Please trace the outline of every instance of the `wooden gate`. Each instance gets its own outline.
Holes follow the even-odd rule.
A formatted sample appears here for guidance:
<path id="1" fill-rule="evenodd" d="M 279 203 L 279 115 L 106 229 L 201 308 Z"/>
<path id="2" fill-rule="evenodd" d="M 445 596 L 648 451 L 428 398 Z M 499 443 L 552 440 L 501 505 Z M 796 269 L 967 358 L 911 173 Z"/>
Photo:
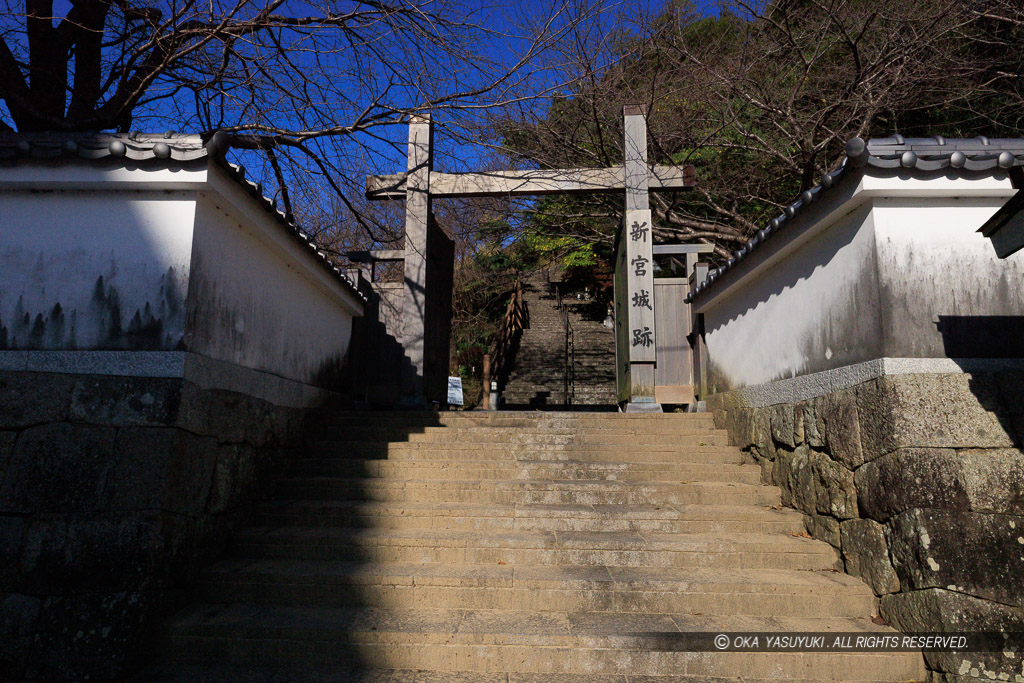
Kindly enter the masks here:
<path id="1" fill-rule="evenodd" d="M 656 340 L 655 399 L 658 403 L 673 404 L 690 404 L 695 400 L 692 376 L 692 352 L 687 338 L 691 331 L 690 306 L 684 301 L 689 291 L 688 278 L 659 278 L 654 280 Z"/>

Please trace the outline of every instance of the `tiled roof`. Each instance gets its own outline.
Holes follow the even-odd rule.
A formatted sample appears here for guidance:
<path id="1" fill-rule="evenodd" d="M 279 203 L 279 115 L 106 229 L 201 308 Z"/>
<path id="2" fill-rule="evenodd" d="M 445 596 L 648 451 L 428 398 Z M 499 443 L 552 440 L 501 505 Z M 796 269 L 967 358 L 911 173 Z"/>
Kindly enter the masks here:
<path id="1" fill-rule="evenodd" d="M 244 167 L 225 161 L 223 138 L 216 136 L 206 143 L 200 135 L 178 134 L 173 131 L 161 134 L 128 133 L 124 134 L 90 133 L 0 133 L 0 164 L 33 159 L 63 161 L 125 159 L 138 162 L 160 161 L 187 162 L 204 159 L 212 159 L 225 169 L 238 185 L 263 206 L 267 214 L 312 253 L 316 260 L 363 302 L 367 300 L 343 271 L 330 262 L 325 252 L 283 212 L 277 209 L 276 203 L 263 195 L 262 186 L 246 179 Z"/>
<path id="2" fill-rule="evenodd" d="M 850 168 L 904 169 L 908 171 L 925 173 L 950 169 L 955 173 L 980 173 L 1024 165 L 1024 138 L 994 139 L 983 137 L 967 139 L 947 139 L 940 136 L 929 138 L 905 138 L 899 135 L 875 139 L 866 142 L 860 138 L 853 138 L 846 145 L 846 156 L 839 168 L 824 175 L 819 185 L 803 192 L 797 200 L 785 208 L 783 214 L 773 219 L 721 266 L 710 271 L 706 281 L 697 285 L 686 299 L 687 303 L 695 299 L 713 283 L 773 236 L 785 229 L 787 223 L 839 182 Z"/>

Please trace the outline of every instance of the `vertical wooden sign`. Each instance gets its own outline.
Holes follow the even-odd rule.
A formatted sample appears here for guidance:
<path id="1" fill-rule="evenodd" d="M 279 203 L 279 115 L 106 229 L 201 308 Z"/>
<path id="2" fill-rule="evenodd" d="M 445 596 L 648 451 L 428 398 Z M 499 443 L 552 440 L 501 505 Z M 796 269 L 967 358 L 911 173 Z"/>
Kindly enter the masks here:
<path id="1" fill-rule="evenodd" d="M 623 107 L 624 119 L 624 176 L 626 206 L 623 239 L 625 243 L 627 286 L 625 304 L 628 310 L 629 327 L 627 333 L 630 362 L 652 363 L 656 361 L 654 310 L 653 264 L 653 233 L 648 191 L 647 134 L 645 117 L 640 107 L 633 105 Z M 653 394 L 653 375 L 650 389 Z"/>
<path id="2" fill-rule="evenodd" d="M 653 249 L 650 210 L 632 210 L 625 213 L 626 222 L 623 234 L 626 247 L 625 267 L 627 284 L 625 302 L 628 312 L 629 325 L 627 338 L 630 362 L 656 362 L 654 304 Z"/>

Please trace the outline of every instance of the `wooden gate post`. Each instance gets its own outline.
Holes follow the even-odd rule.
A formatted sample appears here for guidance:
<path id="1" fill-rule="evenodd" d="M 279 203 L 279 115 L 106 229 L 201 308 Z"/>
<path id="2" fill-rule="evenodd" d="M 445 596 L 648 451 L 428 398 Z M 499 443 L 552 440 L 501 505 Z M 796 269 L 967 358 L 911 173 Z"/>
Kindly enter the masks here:
<path id="1" fill-rule="evenodd" d="M 486 411 L 491 409 L 490 402 L 490 385 L 491 381 L 490 354 L 484 354 L 482 364 L 482 408 Z"/>
<path id="2" fill-rule="evenodd" d="M 647 140 L 646 121 L 640 106 L 628 105 L 624 107 L 624 152 L 625 222 L 621 239 L 625 246 L 626 290 L 624 304 L 628 311 L 628 326 L 625 336 L 629 351 L 629 400 L 626 406 L 626 412 L 661 412 L 662 408 L 655 400 L 655 372 L 656 352 L 653 241 L 652 221 L 649 200 L 649 169 L 647 161 Z"/>

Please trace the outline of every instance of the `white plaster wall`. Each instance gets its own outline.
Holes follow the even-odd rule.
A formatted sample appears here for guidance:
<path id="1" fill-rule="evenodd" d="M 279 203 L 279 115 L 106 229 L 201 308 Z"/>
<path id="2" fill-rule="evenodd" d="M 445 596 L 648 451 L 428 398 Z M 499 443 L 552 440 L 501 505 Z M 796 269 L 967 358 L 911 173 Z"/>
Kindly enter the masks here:
<path id="1" fill-rule="evenodd" d="M 30 191 L 11 189 L 0 193 L 0 348 L 41 349 L 178 349 L 184 335 L 185 293 L 189 273 L 195 193 L 185 191 Z"/>
<path id="2" fill-rule="evenodd" d="M 710 376 L 709 389 L 720 391 L 754 385 L 876 358 L 880 356 L 881 342 L 873 224 L 868 209 L 863 207 L 847 215 L 748 282 L 722 294 L 704 312 Z"/>
<path id="3" fill-rule="evenodd" d="M 337 370 L 349 347 L 353 314 L 341 305 L 338 294 L 309 274 L 311 258 L 289 238 L 279 242 L 267 238 L 282 229 L 276 224 L 262 227 L 238 216 L 230 203 L 218 195 L 203 193 L 197 206 L 192 275 L 189 292 L 189 317 L 186 341 L 189 350 L 216 359 L 272 373 L 294 380 L 322 384 L 330 381 L 328 375 Z"/>
<path id="4" fill-rule="evenodd" d="M 903 198 L 882 198 L 875 200 L 874 213 L 886 356 L 911 358 L 968 357 L 1024 357 L 1024 328 L 1018 318 L 1024 319 L 1024 252 L 1002 260 L 997 257 L 989 240 L 976 231 L 1005 202 L 1003 197 L 975 198 L 952 197 L 943 199 Z"/>

